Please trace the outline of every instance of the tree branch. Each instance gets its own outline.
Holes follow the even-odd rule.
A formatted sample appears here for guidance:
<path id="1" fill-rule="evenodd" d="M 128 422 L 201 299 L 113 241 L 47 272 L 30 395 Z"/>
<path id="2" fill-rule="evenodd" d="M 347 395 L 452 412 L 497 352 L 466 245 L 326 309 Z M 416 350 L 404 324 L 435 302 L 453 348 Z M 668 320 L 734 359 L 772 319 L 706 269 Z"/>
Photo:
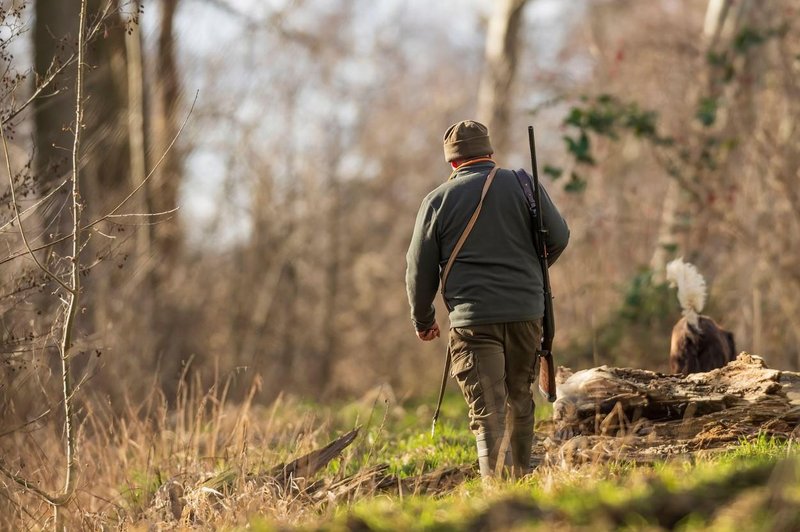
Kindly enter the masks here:
<path id="1" fill-rule="evenodd" d="M 58 67 L 47 75 L 43 81 L 39 84 L 31 95 L 21 106 L 14 110 L 0 122 L 0 126 L 4 126 L 15 118 L 23 111 L 34 102 L 53 81 L 58 76 L 62 73 L 79 58 L 79 53 L 73 53 Z M 113 2 L 109 0 L 104 9 L 90 30 L 86 40 L 91 41 L 96 36 L 106 19 L 110 11 Z M 55 59 L 51 64 L 50 71 L 55 65 Z"/>
<path id="2" fill-rule="evenodd" d="M 48 194 L 41 198 L 35 203 L 20 213 L 19 214 L 20 217 L 25 215 L 33 211 L 50 198 L 57 192 L 67 183 L 69 182 L 69 179 L 65 179 L 65 180 L 51 190 Z M 0 232 L 5 232 L 5 229 L 15 221 L 17 218 L 16 216 L 0 227 Z M 21 223 L 21 220 L 18 222 Z"/>
<path id="3" fill-rule="evenodd" d="M 0 124 L 0 137 L 2 141 L 3 150 L 5 158 L 6 167 L 9 177 L 10 191 L 14 215 L 18 225 L 20 234 L 27 252 L 35 262 L 38 268 L 68 292 L 72 292 L 72 289 L 40 262 L 31 248 L 24 230 L 16 200 L 15 192 L 8 148 L 3 126 Z"/>
<path id="4" fill-rule="evenodd" d="M 113 209 L 106 214 L 96 219 L 90 223 L 80 228 L 81 231 L 85 231 L 102 222 L 114 216 L 121 216 L 116 214 L 150 179 L 163 162 L 168 154 L 172 149 L 185 128 L 194 109 L 199 95 L 199 91 L 197 91 L 191 107 L 178 131 L 175 135 L 164 153 L 145 178 Z M 62 237 L 32 249 L 34 252 L 43 250 L 57 245 L 70 239 L 72 235 L 66 235 Z M 27 250 L 20 250 L 5 258 L 0 261 L 0 266 L 26 254 Z M 158 216 L 172 211 L 166 211 L 162 213 L 149 214 L 148 216 Z"/>

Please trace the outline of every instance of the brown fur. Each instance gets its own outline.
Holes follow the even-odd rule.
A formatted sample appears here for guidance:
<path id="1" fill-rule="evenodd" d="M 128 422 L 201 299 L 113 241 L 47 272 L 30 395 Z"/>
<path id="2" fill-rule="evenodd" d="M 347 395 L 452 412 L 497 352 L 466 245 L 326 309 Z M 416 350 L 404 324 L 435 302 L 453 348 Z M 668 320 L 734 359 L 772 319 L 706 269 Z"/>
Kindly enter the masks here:
<path id="1" fill-rule="evenodd" d="M 712 319 L 701 314 L 698 318 L 698 327 L 691 326 L 685 317 L 678 321 L 672 330 L 670 357 L 670 368 L 673 373 L 681 373 L 685 375 L 692 373 L 709 371 L 723 366 L 734 359 L 736 355 L 734 337 L 732 333 L 719 327 Z"/>

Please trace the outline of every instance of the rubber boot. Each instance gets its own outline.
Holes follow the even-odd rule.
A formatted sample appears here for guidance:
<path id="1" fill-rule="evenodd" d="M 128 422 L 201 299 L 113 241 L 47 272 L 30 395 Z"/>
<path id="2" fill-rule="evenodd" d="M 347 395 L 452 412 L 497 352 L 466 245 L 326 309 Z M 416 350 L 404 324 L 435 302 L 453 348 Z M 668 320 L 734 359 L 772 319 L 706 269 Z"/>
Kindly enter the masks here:
<path id="1" fill-rule="evenodd" d="M 497 470 L 498 455 L 502 441 L 503 434 L 484 432 L 476 435 L 476 439 L 479 469 L 482 479 L 494 478 Z M 503 475 L 507 475 L 512 464 L 512 457 L 510 449 L 507 449 L 504 456 L 504 460 Z"/>
<path id="2" fill-rule="evenodd" d="M 534 429 L 530 422 L 525 424 L 515 424 L 511 435 L 510 444 L 511 452 L 513 459 L 513 474 L 514 478 L 521 478 L 531 472 L 531 460 Z"/>

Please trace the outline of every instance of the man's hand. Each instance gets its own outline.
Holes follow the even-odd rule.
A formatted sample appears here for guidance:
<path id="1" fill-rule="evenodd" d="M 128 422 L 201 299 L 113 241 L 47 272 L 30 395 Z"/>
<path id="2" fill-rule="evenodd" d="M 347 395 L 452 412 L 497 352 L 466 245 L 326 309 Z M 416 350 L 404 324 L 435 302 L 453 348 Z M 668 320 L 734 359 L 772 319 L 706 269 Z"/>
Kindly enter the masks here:
<path id="1" fill-rule="evenodd" d="M 425 341 L 431 341 L 436 338 L 440 337 L 440 330 L 438 325 L 435 321 L 432 327 L 424 331 L 417 331 L 417 335 L 420 340 Z"/>

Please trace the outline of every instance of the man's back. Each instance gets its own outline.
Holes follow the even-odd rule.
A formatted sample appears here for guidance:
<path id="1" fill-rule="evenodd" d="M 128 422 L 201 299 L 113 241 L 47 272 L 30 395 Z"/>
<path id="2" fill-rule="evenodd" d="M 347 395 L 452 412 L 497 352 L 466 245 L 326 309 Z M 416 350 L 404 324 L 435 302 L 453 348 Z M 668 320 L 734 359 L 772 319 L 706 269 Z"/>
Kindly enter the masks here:
<path id="1" fill-rule="evenodd" d="M 544 311 L 541 269 L 532 243 L 532 224 L 523 193 L 511 170 L 499 169 L 485 198 L 480 216 L 458 255 L 448 279 L 444 295 L 452 309 L 450 316 L 450 327 L 529 320 L 541 317 Z M 486 177 L 495 164 L 488 161 L 461 169 L 454 178 L 441 185 L 427 196 L 421 206 L 408 255 L 407 282 L 412 309 L 412 317 L 418 329 L 431 325 L 433 316 L 431 304 L 435 295 L 439 276 L 478 203 Z M 549 232 L 547 241 L 552 263 L 566 246 L 570 234 L 566 224 L 543 190 L 542 199 L 545 224 Z"/>

